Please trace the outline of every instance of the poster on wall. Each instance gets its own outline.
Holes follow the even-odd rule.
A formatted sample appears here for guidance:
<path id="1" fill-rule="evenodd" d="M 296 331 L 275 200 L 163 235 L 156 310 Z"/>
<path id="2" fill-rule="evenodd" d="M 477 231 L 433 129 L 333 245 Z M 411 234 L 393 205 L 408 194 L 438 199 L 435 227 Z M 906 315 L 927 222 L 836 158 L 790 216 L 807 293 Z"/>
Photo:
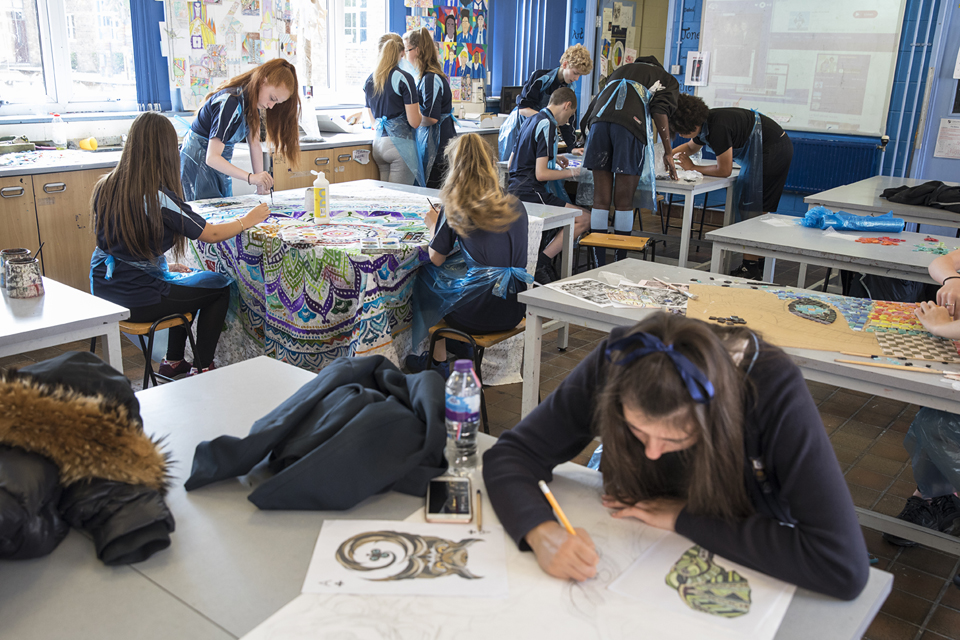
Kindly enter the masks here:
<path id="1" fill-rule="evenodd" d="M 460 87 L 467 88 L 453 91 L 455 101 L 476 101 L 478 93 L 474 91 L 473 80 L 487 80 L 488 7 L 487 0 L 425 0 L 403 0 L 408 10 L 405 23 L 408 30 L 426 27 L 431 31 L 438 48 L 438 55 L 445 74 L 453 85 L 454 78 Z"/>

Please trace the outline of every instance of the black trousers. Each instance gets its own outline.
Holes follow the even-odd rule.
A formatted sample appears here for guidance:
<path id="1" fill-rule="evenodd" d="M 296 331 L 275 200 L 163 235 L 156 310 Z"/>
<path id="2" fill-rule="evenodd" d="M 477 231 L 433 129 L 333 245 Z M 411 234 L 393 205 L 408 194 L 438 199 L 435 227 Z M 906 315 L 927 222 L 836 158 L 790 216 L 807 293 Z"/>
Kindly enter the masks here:
<path id="1" fill-rule="evenodd" d="M 152 322 L 167 315 L 186 312 L 199 313 L 195 320 L 197 353 L 194 354 L 194 366 L 200 369 L 208 367 L 212 364 L 216 348 L 229 306 L 229 286 L 217 289 L 193 287 L 171 284 L 170 291 L 158 304 L 132 308 L 129 320 L 133 322 Z M 168 360 L 183 360 L 187 336 L 185 327 L 174 327 L 169 330 L 169 336 L 166 356 Z"/>

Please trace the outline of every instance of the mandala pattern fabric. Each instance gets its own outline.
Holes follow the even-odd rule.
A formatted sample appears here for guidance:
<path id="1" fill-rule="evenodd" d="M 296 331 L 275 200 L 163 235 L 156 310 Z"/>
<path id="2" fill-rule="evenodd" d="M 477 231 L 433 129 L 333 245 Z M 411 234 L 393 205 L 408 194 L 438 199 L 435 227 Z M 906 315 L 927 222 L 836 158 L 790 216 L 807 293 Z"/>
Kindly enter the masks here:
<path id="1" fill-rule="evenodd" d="M 371 187 L 331 190 L 331 224 L 315 225 L 303 206 L 303 190 L 275 193 L 270 216 L 265 222 L 217 245 L 193 241 L 182 262 L 192 267 L 224 273 L 236 279 L 226 326 L 217 347 L 216 362 L 221 366 L 264 354 L 311 371 L 318 371 L 338 357 L 383 354 L 396 364 L 414 350 L 410 342 L 413 281 L 419 266 L 428 260 L 426 228 L 422 219 L 430 205 L 423 195 Z M 237 219 L 268 197 L 247 195 L 191 203 L 195 211 L 212 224 Z M 531 217 L 530 246 L 537 248 L 543 220 Z M 505 366 L 514 382 L 520 369 L 519 355 L 513 354 Z M 387 249 L 366 250 L 359 241 L 372 239 Z M 495 353 L 489 351 L 491 382 L 496 381 Z M 488 361 L 485 357 L 485 382 Z"/>

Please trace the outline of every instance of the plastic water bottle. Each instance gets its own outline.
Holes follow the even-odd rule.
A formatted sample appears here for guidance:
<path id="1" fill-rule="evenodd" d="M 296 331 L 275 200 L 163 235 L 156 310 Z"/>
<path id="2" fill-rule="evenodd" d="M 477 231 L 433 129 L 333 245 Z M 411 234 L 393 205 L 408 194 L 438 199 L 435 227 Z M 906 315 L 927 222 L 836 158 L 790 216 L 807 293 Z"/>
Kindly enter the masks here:
<path id="1" fill-rule="evenodd" d="M 446 393 L 445 410 L 447 437 L 446 455 L 449 465 L 449 474 L 464 476 L 469 474 L 478 466 L 477 443 L 477 434 L 480 420 L 481 390 L 479 381 L 473 369 L 473 364 L 470 360 L 462 359 L 455 362 L 453 371 L 446 382 Z"/>
<path id="2" fill-rule="evenodd" d="M 67 147 L 66 124 L 58 113 L 55 113 L 52 122 L 52 141 L 55 148 L 59 150 L 66 149 Z"/>

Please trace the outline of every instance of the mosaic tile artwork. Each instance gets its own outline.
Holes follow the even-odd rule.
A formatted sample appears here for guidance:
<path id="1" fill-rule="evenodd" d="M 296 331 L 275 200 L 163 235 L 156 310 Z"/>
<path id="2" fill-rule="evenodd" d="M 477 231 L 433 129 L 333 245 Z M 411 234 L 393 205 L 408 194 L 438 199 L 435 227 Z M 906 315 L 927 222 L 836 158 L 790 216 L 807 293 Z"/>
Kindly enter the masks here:
<path id="1" fill-rule="evenodd" d="M 856 239 L 856 242 L 866 244 L 879 244 L 883 246 L 896 246 L 907 241 L 904 239 L 884 236 L 882 237 L 861 237 Z"/>
<path id="2" fill-rule="evenodd" d="M 890 332 L 878 332 L 876 335 L 881 348 L 886 355 L 898 358 L 934 361 L 946 363 L 960 363 L 960 354 L 956 343 L 950 340 L 935 337 L 931 335 L 915 335 Z"/>
<path id="3" fill-rule="evenodd" d="M 873 303 L 871 300 L 847 297 L 832 294 L 820 293 L 809 291 L 803 293 L 770 288 L 768 291 L 776 294 L 780 300 L 798 300 L 804 298 L 810 298 L 830 305 L 843 317 L 852 331 L 862 331 L 868 322 Z"/>
<path id="4" fill-rule="evenodd" d="M 915 316 L 916 303 L 904 303 L 884 301 L 873 301 L 867 325 L 864 331 L 871 332 L 893 332 L 906 335 L 930 335 Z"/>
<path id="5" fill-rule="evenodd" d="M 837 320 L 837 312 L 830 306 L 824 302 L 807 297 L 792 300 L 788 305 L 788 310 L 793 314 L 805 319 L 824 324 L 831 324 Z"/>
<path id="6" fill-rule="evenodd" d="M 926 243 L 914 245 L 914 252 L 924 252 L 936 255 L 945 255 L 957 249 L 957 247 L 948 248 L 944 242 L 931 238 L 925 238 Z"/>

